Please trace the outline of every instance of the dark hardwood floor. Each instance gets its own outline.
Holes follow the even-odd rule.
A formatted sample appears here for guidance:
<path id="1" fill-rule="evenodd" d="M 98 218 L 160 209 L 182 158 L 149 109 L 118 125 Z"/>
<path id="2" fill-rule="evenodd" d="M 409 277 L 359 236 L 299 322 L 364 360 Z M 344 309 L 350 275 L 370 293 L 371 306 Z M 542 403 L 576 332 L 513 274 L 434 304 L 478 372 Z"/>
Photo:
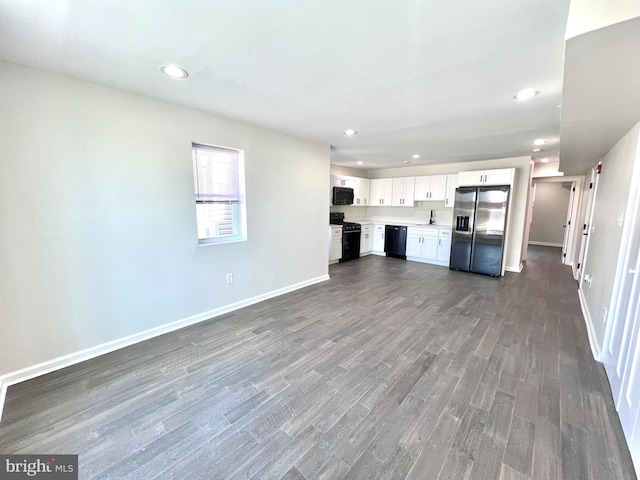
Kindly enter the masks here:
<path id="1" fill-rule="evenodd" d="M 368 257 L 330 267 L 330 280 L 9 388 L 0 435 L 0 453 L 78 453 L 81 479 L 433 479 L 445 480 L 489 479 L 635 479 L 603 367 L 593 360 L 570 269 L 560 265 L 560 249 L 532 247 L 525 271 L 498 279 L 450 271 L 446 268 L 379 257 Z"/>

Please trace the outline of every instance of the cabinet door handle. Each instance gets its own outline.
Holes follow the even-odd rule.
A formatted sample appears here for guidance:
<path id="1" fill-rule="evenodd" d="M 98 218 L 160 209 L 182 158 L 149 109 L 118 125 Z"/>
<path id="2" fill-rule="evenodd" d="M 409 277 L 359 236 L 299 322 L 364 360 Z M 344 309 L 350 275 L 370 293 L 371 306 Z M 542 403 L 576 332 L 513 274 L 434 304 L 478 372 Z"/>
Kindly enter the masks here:
<path id="1" fill-rule="evenodd" d="M 442 244 L 441 243 L 441 239 L 438 239 L 438 245 Z"/>

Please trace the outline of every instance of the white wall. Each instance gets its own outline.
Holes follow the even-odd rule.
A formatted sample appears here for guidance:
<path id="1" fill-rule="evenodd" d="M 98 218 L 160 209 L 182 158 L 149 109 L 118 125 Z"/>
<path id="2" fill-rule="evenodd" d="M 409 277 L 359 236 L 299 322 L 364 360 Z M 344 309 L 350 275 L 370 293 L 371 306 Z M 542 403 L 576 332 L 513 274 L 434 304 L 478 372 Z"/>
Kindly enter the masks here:
<path id="1" fill-rule="evenodd" d="M 374 170 L 369 170 L 369 178 L 386 178 L 454 173 L 462 171 L 508 168 L 515 168 L 515 181 L 512 191 L 512 197 L 510 219 L 510 224 L 507 234 L 507 243 L 505 251 L 506 259 L 506 269 L 513 271 L 519 271 L 521 260 L 521 251 L 523 238 L 528 187 L 531 173 L 530 162 L 530 157 L 515 157 L 502 159 L 450 164 L 413 166 Z M 371 207 L 367 209 L 369 215 L 390 217 L 420 215 L 424 213 L 431 208 L 435 208 L 440 216 L 437 219 L 446 218 L 447 212 L 452 216 L 452 209 L 446 209 L 443 202 L 423 202 L 422 208 L 423 212 L 404 207 Z"/>
<path id="2" fill-rule="evenodd" d="M 634 167 L 640 169 L 640 157 L 638 153 L 638 143 L 640 132 L 640 123 L 634 126 L 607 154 L 602 161 L 602 171 L 599 177 L 592 223 L 593 230 L 589 239 L 588 250 L 584 265 L 584 274 L 592 276 L 593 280 L 591 286 L 583 282 L 580 287 L 583 300 L 583 308 L 586 308 L 587 324 L 597 349 L 601 351 L 605 328 L 603 317 L 603 307 L 610 308 L 611 299 L 618 259 L 621 248 L 622 228 L 618 223 L 619 215 L 626 211 L 629 198 L 630 183 Z"/>
<path id="3" fill-rule="evenodd" d="M 553 162 L 545 163 L 535 162 L 534 164 L 533 177 L 536 178 L 540 177 L 563 176 L 564 173 L 558 171 L 559 167 L 559 162 Z"/>
<path id="4" fill-rule="evenodd" d="M 565 38 L 567 39 L 623 21 L 640 16 L 640 3 L 636 0 L 617 0 L 613 1 L 591 0 L 571 0 L 570 5 Z"/>
<path id="5" fill-rule="evenodd" d="M 549 182 L 540 182 L 535 182 L 535 196 L 532 220 L 530 227 L 529 242 L 559 246 L 563 245 L 566 220 L 570 194 L 570 190 L 564 187 L 563 183 Z"/>
<path id="6" fill-rule="evenodd" d="M 293 137 L 125 92 L 0 62 L 0 144 L 2 173 L 0 177 L 0 310 L 2 330 L 0 337 L 0 375 L 302 282 L 325 278 L 328 272 L 327 229 L 328 218 L 327 183 L 329 176 L 329 146 Z M 191 141 L 245 149 L 248 228 L 248 242 L 197 247 L 191 154 Z M 234 273 L 235 283 L 225 285 L 225 273 Z"/>

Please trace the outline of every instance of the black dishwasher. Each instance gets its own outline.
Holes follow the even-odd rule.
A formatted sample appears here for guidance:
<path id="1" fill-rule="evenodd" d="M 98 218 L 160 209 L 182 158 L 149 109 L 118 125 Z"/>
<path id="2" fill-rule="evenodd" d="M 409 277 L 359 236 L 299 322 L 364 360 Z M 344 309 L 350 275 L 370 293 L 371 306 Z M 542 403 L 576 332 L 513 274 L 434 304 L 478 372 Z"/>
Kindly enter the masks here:
<path id="1" fill-rule="evenodd" d="M 384 250 L 387 256 L 396 257 L 406 259 L 407 226 L 385 225 L 385 241 Z"/>

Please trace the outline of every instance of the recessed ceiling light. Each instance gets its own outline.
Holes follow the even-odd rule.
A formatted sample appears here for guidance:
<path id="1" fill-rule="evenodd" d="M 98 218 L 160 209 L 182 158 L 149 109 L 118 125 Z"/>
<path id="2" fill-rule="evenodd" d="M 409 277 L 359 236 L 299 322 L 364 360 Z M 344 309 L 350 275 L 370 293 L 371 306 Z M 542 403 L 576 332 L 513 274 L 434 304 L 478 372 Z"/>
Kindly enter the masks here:
<path id="1" fill-rule="evenodd" d="M 160 70 L 165 74 L 171 77 L 176 78 L 184 78 L 188 77 L 188 72 L 182 68 L 176 65 L 171 64 L 169 65 L 164 65 L 160 66 Z"/>
<path id="2" fill-rule="evenodd" d="M 544 150 L 541 148 L 536 148 L 532 150 L 534 153 L 542 152 Z"/>
<path id="3" fill-rule="evenodd" d="M 540 146 L 538 145 L 543 145 L 545 144 L 545 140 L 543 139 L 537 139 L 533 141 L 533 145 Z"/>
<path id="4" fill-rule="evenodd" d="M 406 160 L 402 163 L 407 164 L 411 163 L 408 161 L 410 160 Z"/>
<path id="5" fill-rule="evenodd" d="M 363 165 L 363 161 L 357 161 L 356 163 L 359 165 Z"/>
<path id="6" fill-rule="evenodd" d="M 414 159 L 419 159 L 420 157 L 420 155 L 419 154 L 415 154 L 411 157 Z"/>
<path id="7" fill-rule="evenodd" d="M 356 131 L 352 129 L 349 129 L 344 131 L 344 135 L 351 136 L 352 136 L 358 133 Z"/>
<path id="8" fill-rule="evenodd" d="M 562 104 L 558 104 L 557 107 L 558 108 L 562 108 Z"/>
<path id="9" fill-rule="evenodd" d="M 534 89 L 530 88 L 526 88 L 517 93 L 513 98 L 516 100 L 521 101 L 530 99 L 534 97 L 540 93 L 540 92 Z"/>
<path id="10" fill-rule="evenodd" d="M 544 158 L 540 159 L 540 162 L 543 163 L 548 163 L 549 161 L 549 159 L 547 158 Z"/>

